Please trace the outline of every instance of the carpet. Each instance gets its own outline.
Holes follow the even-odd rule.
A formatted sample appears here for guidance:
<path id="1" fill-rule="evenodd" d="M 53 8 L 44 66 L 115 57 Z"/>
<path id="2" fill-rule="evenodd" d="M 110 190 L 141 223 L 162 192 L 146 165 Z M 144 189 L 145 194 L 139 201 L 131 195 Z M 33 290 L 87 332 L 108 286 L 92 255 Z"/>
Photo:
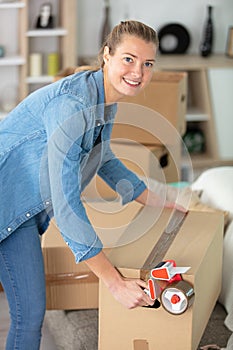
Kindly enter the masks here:
<path id="1" fill-rule="evenodd" d="M 46 312 L 46 321 L 51 333 L 53 336 L 58 350 L 98 350 L 98 310 L 62 311 L 52 310 Z M 224 321 L 226 317 L 226 310 L 217 302 L 209 321 L 198 348 L 199 350 L 203 346 L 210 344 L 215 344 L 219 347 L 209 347 L 209 350 L 214 349 L 221 349 L 227 348 L 227 350 L 233 350 L 233 347 L 227 347 L 228 340 L 232 334 L 226 326 L 225 327 Z"/>
<path id="2" fill-rule="evenodd" d="M 58 350 L 98 350 L 98 310 L 83 310 L 71 311 L 53 310 L 46 312 L 45 320 L 53 337 Z"/>

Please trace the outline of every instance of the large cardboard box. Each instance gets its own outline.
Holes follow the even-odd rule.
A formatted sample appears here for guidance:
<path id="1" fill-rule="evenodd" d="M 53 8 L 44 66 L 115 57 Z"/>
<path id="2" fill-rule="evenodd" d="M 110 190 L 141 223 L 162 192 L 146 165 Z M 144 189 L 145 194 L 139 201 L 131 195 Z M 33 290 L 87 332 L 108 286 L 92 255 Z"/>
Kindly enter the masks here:
<path id="1" fill-rule="evenodd" d="M 180 181 L 180 149 L 179 144 L 173 147 L 171 146 L 169 150 L 164 146 L 160 145 L 148 145 L 146 146 L 132 141 L 124 143 L 115 140 L 111 142 L 111 147 L 116 156 L 123 162 L 126 167 L 140 176 L 147 178 L 151 178 L 164 183 L 175 182 Z M 112 199 L 117 198 L 117 193 L 112 190 L 97 174 L 83 192 L 83 196 L 88 200 L 96 198 Z"/>
<path id="2" fill-rule="evenodd" d="M 46 280 L 46 306 L 48 310 L 55 309 L 69 310 L 82 309 L 90 309 L 98 307 L 98 278 L 92 273 L 84 262 L 76 264 L 74 256 L 70 249 L 65 243 L 54 220 L 52 219 L 48 229 L 42 237 L 42 249 L 44 260 Z M 142 206 L 137 203 L 131 203 L 123 207 L 119 202 L 109 203 L 103 201 L 99 202 L 94 202 L 85 203 L 86 210 L 89 217 L 98 234 L 101 238 L 105 248 L 105 252 L 112 247 L 122 234 L 122 233 Z"/>
<path id="3" fill-rule="evenodd" d="M 174 241 L 165 255 L 165 259 L 174 259 L 178 266 L 190 266 L 191 268 L 187 273 L 183 275 L 183 279 L 189 282 L 194 287 L 195 297 L 193 305 L 184 313 L 180 315 L 169 314 L 163 307 L 156 309 L 141 307 L 129 310 L 124 307 L 114 299 L 105 286 L 100 281 L 99 326 L 99 350 L 117 350 L 121 349 L 144 350 L 154 349 L 159 350 L 169 349 L 180 350 L 196 350 L 219 294 L 221 286 L 222 258 L 223 228 L 223 214 L 200 212 L 189 212 L 180 228 Z M 158 221 L 140 238 L 130 244 L 116 248 L 109 254 L 109 258 L 125 277 L 142 278 L 142 268 L 154 246 L 164 230 L 170 217 L 170 210 L 164 210 Z M 148 212 L 142 217 L 145 223 L 152 214 Z M 129 229 L 126 234 L 130 234 Z"/>
<path id="4" fill-rule="evenodd" d="M 156 71 L 149 85 L 138 95 L 134 97 L 126 97 L 118 104 L 118 111 L 112 133 L 112 139 L 119 138 L 126 140 L 133 140 L 145 144 L 167 144 L 176 143 L 177 136 L 175 130 L 181 135 L 185 134 L 186 127 L 186 123 L 185 119 L 187 103 L 187 74 L 184 72 L 176 72 Z"/>

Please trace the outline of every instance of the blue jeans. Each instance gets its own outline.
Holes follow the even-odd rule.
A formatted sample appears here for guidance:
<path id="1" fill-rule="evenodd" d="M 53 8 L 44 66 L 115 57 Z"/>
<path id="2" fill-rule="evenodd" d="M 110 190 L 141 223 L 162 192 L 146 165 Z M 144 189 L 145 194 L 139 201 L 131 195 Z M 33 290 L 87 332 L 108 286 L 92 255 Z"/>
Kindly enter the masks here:
<path id="1" fill-rule="evenodd" d="M 38 350 L 40 346 L 41 335 L 41 331 L 45 313 L 46 305 L 46 299 L 45 282 L 44 267 L 39 234 L 41 228 L 40 224 L 41 214 L 29 220 L 21 226 L 8 237 L 0 243 L 0 279 L 7 297 L 10 311 L 11 324 L 7 339 L 6 350 Z"/>

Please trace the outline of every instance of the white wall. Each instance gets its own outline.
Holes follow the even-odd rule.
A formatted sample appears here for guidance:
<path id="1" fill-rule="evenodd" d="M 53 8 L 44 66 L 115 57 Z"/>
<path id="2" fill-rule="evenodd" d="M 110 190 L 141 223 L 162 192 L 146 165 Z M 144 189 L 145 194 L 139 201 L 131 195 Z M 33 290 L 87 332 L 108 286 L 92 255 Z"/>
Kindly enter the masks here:
<path id="1" fill-rule="evenodd" d="M 192 39 L 188 53 L 199 53 L 199 46 L 207 13 L 206 6 L 210 5 L 214 6 L 213 13 L 213 19 L 215 32 L 214 53 L 221 53 L 225 52 L 227 38 L 228 28 L 233 25 L 233 0 L 142 0 L 110 0 L 111 12 L 111 23 L 112 27 L 117 24 L 122 20 L 129 19 L 134 19 L 142 21 L 151 26 L 157 30 L 165 24 L 173 22 L 182 24 L 187 28 L 190 33 Z M 103 14 L 104 0 L 78 0 L 78 21 L 77 25 L 78 45 L 78 56 L 95 56 L 99 50 L 100 32 L 103 19 Z"/>
<path id="2" fill-rule="evenodd" d="M 233 87 L 233 69 L 221 68 L 223 69 L 218 69 L 208 69 L 208 77 L 210 89 L 210 93 L 212 98 L 212 104 L 213 112 L 215 119 L 217 143 L 220 158 L 233 160 L 233 141 L 232 134 L 233 126 L 232 109 Z"/>

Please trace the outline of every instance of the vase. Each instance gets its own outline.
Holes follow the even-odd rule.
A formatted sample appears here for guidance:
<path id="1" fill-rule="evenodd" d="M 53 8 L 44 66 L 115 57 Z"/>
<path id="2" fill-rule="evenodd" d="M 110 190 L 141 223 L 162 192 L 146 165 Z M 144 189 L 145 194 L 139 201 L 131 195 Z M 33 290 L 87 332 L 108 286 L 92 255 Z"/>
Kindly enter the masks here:
<path id="1" fill-rule="evenodd" d="M 101 32 L 101 43 L 100 41 L 101 47 L 105 41 L 107 37 L 107 36 L 110 32 L 110 8 L 109 1 L 105 1 L 104 14 L 104 18 L 102 27 Z"/>
<path id="2" fill-rule="evenodd" d="M 204 28 L 202 41 L 200 47 L 200 52 L 201 56 L 205 57 L 209 56 L 212 52 L 213 40 L 213 29 L 212 10 L 212 6 L 208 6 L 207 9 L 207 19 Z"/>

